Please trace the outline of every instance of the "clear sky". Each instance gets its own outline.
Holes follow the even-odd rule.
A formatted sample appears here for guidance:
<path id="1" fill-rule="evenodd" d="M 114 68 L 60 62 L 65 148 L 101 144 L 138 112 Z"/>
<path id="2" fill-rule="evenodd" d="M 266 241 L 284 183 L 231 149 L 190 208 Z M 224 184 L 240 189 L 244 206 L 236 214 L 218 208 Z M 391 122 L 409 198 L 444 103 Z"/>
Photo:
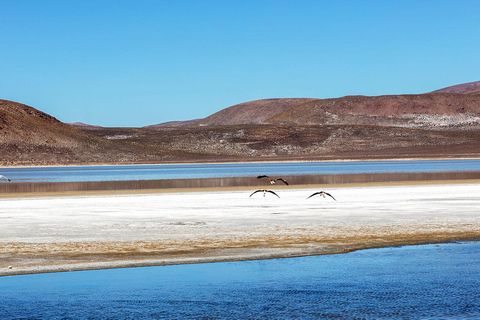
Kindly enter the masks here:
<path id="1" fill-rule="evenodd" d="M 373 95 L 421 93 L 456 84 L 480 80 L 480 0 L 408 0 L 349 1 L 267 0 L 170 0 L 91 0 L 0 0 L 0 98 L 28 104 L 65 122 L 81 122 L 105 126 L 143 126 L 169 121 L 202 118 L 229 106 L 248 101 L 267 98 L 298 97 L 329 98 L 351 95 Z"/>

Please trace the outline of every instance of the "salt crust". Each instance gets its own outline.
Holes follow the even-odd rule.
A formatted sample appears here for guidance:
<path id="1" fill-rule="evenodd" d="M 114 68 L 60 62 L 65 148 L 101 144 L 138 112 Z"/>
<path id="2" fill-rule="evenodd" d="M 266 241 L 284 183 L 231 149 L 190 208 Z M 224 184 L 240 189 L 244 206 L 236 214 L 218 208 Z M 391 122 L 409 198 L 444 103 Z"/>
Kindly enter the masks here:
<path id="1" fill-rule="evenodd" d="M 271 258 L 343 252 L 371 247 L 480 238 L 480 183 L 467 184 L 374 186 L 322 189 L 334 196 L 337 200 L 319 197 L 306 198 L 320 189 L 275 187 L 280 199 L 271 194 L 257 193 L 250 198 L 251 191 L 239 190 L 143 194 L 14 198 L 0 199 L 0 275 L 151 265 Z"/>

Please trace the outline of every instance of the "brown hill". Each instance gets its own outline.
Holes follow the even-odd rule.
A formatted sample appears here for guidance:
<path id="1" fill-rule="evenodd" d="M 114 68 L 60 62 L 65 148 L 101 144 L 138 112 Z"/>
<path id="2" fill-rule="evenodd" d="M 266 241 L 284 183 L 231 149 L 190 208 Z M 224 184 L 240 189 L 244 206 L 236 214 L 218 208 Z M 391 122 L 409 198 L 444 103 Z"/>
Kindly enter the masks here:
<path id="1" fill-rule="evenodd" d="M 433 91 L 432 93 L 452 93 L 473 94 L 479 94 L 480 92 L 480 81 L 475 81 L 477 82 L 472 82 L 461 84 L 451 86 L 437 90 Z"/>
<path id="2" fill-rule="evenodd" d="M 61 122 L 52 116 L 26 105 L 6 100 L 0 100 L 0 163 L 7 165 L 32 164 L 51 164 L 121 162 L 132 162 L 149 158 L 160 159 L 164 157 L 154 155 L 161 154 L 160 150 L 147 154 L 145 150 L 133 147 L 130 143 L 113 142 L 97 136 L 77 129 Z"/>
<path id="3" fill-rule="evenodd" d="M 314 99 L 310 98 L 298 99 L 270 99 L 247 102 L 224 109 L 206 118 L 193 123 L 192 126 L 212 126 L 261 124 L 292 125 L 358 124 L 399 126 L 406 127 L 433 127 L 443 129 L 465 129 L 480 128 L 480 95 L 473 95 L 442 93 L 430 94 L 404 95 L 396 95 L 369 97 L 365 96 L 349 96 L 332 99 Z"/>
<path id="4" fill-rule="evenodd" d="M 480 95 L 437 93 L 433 94 L 383 96 L 376 97 L 352 96 L 334 99 L 271 99 L 248 102 L 222 110 L 193 125 L 172 130 L 159 130 L 140 133 L 133 139 L 137 144 L 141 143 L 194 154 L 197 158 L 210 159 L 229 159 L 244 160 L 251 159 L 300 160 L 352 158 L 359 159 L 371 159 L 413 157 L 443 157 L 460 156 L 465 157 L 480 156 Z"/>
<path id="5" fill-rule="evenodd" d="M 23 104 L 5 100 L 0 100 L 0 129 L 2 133 L 0 137 L 3 144 L 28 144 L 41 146 L 44 145 L 55 145 L 59 147 L 78 147 L 81 139 L 87 139 L 88 135 L 69 126 L 59 121 L 55 118 L 43 112 Z"/>
<path id="6" fill-rule="evenodd" d="M 286 98 L 284 99 L 269 99 L 259 100 L 238 104 L 224 109 L 194 123 L 193 125 L 200 126 L 225 125 L 250 124 L 256 124 L 263 123 L 265 120 L 291 108 L 317 99 L 301 98 Z"/>
<path id="7" fill-rule="evenodd" d="M 179 121 L 173 121 L 161 123 L 153 125 L 146 126 L 143 128 L 154 128 L 173 127 L 182 127 L 187 126 L 193 124 L 199 120 L 197 119 L 193 120 Z"/>
<path id="8" fill-rule="evenodd" d="M 415 127 L 430 126 L 440 128 L 448 128 L 465 129 L 480 128 L 480 95 L 446 94 L 422 94 L 420 95 L 401 95 L 372 97 L 358 96 L 349 96 L 335 99 L 315 100 L 289 109 L 266 120 L 265 123 L 276 124 L 297 124 L 308 125 L 331 124 L 353 124 L 386 125 L 409 127 Z"/>

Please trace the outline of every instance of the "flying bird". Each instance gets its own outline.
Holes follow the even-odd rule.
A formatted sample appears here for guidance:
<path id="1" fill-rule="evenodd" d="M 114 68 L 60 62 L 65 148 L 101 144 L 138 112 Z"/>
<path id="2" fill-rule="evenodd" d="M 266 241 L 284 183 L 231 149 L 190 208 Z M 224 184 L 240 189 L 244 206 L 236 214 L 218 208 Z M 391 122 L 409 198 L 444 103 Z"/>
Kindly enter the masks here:
<path id="1" fill-rule="evenodd" d="M 260 189 L 255 191 L 248 197 L 250 197 L 256 193 L 259 192 L 263 192 L 263 193 L 264 198 L 267 192 L 270 193 L 272 193 L 273 194 L 279 198 L 280 198 L 276 193 L 271 190 L 264 189 Z"/>
<path id="2" fill-rule="evenodd" d="M 309 196 L 307 199 L 312 197 L 316 195 L 323 196 L 325 199 L 325 195 L 329 196 L 336 201 L 337 201 L 332 195 L 328 193 L 323 191 L 318 191 L 320 192 L 316 192 Z"/>
<path id="3" fill-rule="evenodd" d="M 12 180 L 2 175 L 0 175 L 0 179 L 5 179 L 11 182 Z"/>
<path id="4" fill-rule="evenodd" d="M 270 182 L 270 184 L 275 184 L 277 180 L 278 181 L 281 181 L 287 185 L 289 185 L 287 181 L 282 178 L 273 179 L 266 175 L 261 175 L 257 176 L 258 179 L 263 178 L 267 178 Z"/>

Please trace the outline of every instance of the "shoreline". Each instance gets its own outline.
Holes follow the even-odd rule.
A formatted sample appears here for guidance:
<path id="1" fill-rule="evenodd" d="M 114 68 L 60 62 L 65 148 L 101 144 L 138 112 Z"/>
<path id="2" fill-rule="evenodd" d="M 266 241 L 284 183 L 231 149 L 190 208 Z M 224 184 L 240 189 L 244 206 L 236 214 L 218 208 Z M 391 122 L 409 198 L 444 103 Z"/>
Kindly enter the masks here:
<path id="1" fill-rule="evenodd" d="M 137 195 L 167 193 L 188 193 L 211 192 L 221 192 L 248 191 L 252 190 L 257 186 L 232 186 L 228 187 L 207 187 L 175 188 L 138 189 L 112 190 L 92 190 L 84 191 L 44 192 L 6 193 L 0 194 L 0 199 L 19 198 L 65 197 L 90 196 Z M 315 184 L 289 185 L 288 187 L 281 185 L 271 186 L 271 190 L 294 189 L 307 189 L 344 188 L 373 187 L 417 186 L 428 185 L 444 185 L 467 184 L 480 184 L 480 179 L 453 179 L 451 180 L 429 180 L 407 181 L 375 182 L 349 183 Z"/>
<path id="2" fill-rule="evenodd" d="M 168 255 L 153 259 L 142 256 L 134 256 L 127 259 L 122 256 L 117 257 L 109 256 L 108 259 L 113 259 L 116 261 L 87 261 L 72 263 L 41 265 L 42 264 L 14 269 L 9 267 L 0 269 L 0 277 L 66 272 L 101 270 L 129 268 L 154 267 L 193 264 L 232 262 L 262 260 L 296 258 L 325 255 L 344 254 L 360 250 L 364 250 L 393 247 L 410 246 L 433 244 L 438 245 L 455 242 L 480 241 L 480 232 L 468 236 L 462 235 L 446 235 L 429 238 L 428 237 L 415 240 L 400 240 L 389 242 L 383 242 L 383 240 L 378 243 L 364 244 L 355 243 L 349 244 L 335 244 L 325 245 L 321 248 L 317 249 L 301 250 L 292 250 L 288 247 L 282 248 L 254 248 L 250 250 L 220 249 L 209 252 L 204 256 L 206 250 L 201 250 L 182 255 Z M 39 260 L 46 260 L 52 256 L 38 257 Z"/>
<path id="3" fill-rule="evenodd" d="M 251 187 L 236 187 L 225 190 L 190 189 L 144 192 L 105 194 L 101 193 L 29 198 L 1 198 L 4 210 L 0 212 L 0 230 L 4 236 L 0 244 L 0 276 L 56 272 L 167 265 L 283 258 L 342 253 L 371 248 L 475 240 L 480 239 L 480 217 L 477 212 L 480 205 L 480 180 L 470 181 L 412 181 L 392 183 L 333 185 L 299 186 L 290 189 L 279 185 L 275 190 L 282 198 L 257 196 L 249 198 Z M 319 198 L 305 199 L 308 194 L 318 191 L 320 187 L 335 196 L 337 200 Z"/>

